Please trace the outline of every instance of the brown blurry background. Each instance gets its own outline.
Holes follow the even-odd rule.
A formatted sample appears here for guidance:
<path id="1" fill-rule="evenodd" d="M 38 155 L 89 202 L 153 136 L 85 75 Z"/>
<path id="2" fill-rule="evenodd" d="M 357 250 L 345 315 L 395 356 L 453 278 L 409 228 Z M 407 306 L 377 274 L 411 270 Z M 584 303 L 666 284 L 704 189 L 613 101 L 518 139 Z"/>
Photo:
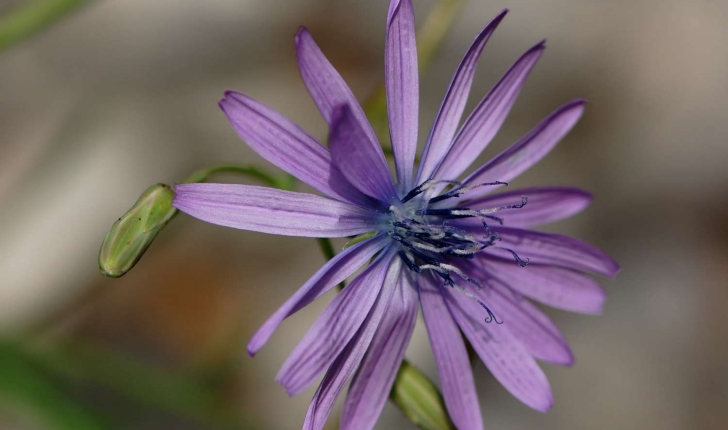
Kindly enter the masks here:
<path id="1" fill-rule="evenodd" d="M 51 336 L 69 336 L 92 341 L 159 368 L 199 375 L 254 429 L 299 429 L 314 389 L 290 399 L 274 380 L 275 372 L 329 299 L 322 299 L 285 323 L 259 355 L 250 359 L 243 347 L 256 328 L 324 262 L 315 241 L 225 229 L 180 216 L 161 233 L 140 264 L 122 279 L 103 278 L 97 268 L 97 250 L 107 230 L 149 184 L 179 182 L 193 170 L 218 162 L 250 163 L 274 170 L 240 141 L 215 103 L 227 88 L 245 92 L 280 110 L 318 137 L 326 137 L 326 128 L 298 76 L 292 40 L 298 26 L 304 23 L 361 100 L 383 79 L 383 45 L 387 0 L 105 0 L 90 4 L 41 34 L 0 54 L 0 332 L 11 337 L 40 326 Z M 616 281 L 603 280 L 610 297 L 604 315 L 598 318 L 550 311 L 569 339 L 578 360 L 571 370 L 545 365 L 557 402 L 548 414 L 533 412 L 510 396 L 479 363 L 475 369 L 484 418 L 488 429 L 728 429 L 728 147 L 728 1 L 632 0 L 469 0 L 428 73 L 421 77 L 421 140 L 425 137 L 454 69 L 476 33 L 503 7 L 512 9 L 484 51 L 470 101 L 473 105 L 521 53 L 545 36 L 548 50 L 533 72 L 510 117 L 486 154 L 491 156 L 524 133 L 558 105 L 578 96 L 590 101 L 580 125 L 542 162 L 512 185 L 575 185 L 594 192 L 596 201 L 582 215 L 546 228 L 587 240 L 613 255 L 624 267 Z M 202 424 L 125 400 L 105 389 L 62 383 L 63 393 L 114 422 L 113 428 L 208 428 Z M 0 429 L 43 428 L 28 409 L 0 405 Z M 437 377 L 424 330 L 419 324 L 407 356 L 432 377 Z M 412 427 L 390 403 L 377 426 L 382 430 Z M 418 18 L 423 18 L 435 2 L 414 0 Z M 0 0 L 0 13 L 19 1 Z"/>

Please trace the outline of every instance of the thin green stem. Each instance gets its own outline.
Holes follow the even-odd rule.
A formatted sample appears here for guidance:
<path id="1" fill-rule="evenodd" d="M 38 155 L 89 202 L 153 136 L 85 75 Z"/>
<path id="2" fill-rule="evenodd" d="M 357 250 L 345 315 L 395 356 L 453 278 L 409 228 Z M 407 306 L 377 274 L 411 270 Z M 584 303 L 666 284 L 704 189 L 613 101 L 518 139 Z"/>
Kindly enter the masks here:
<path id="1" fill-rule="evenodd" d="M 327 260 L 331 260 L 335 256 L 335 252 L 332 244 L 330 239 L 326 238 L 317 238 L 320 248 L 324 256 Z"/>
<path id="2" fill-rule="evenodd" d="M 210 176 L 217 174 L 228 173 L 238 174 L 251 177 L 273 187 L 282 188 L 284 180 L 273 176 L 265 172 L 258 168 L 250 166 L 235 164 L 220 164 L 198 170 L 184 180 L 183 183 L 195 183 L 206 182 Z"/>
<path id="3" fill-rule="evenodd" d="M 6 15 L 0 18 L 0 52 L 29 37 L 42 30 L 81 6 L 93 0 L 36 0 L 23 5 L 13 10 Z"/>

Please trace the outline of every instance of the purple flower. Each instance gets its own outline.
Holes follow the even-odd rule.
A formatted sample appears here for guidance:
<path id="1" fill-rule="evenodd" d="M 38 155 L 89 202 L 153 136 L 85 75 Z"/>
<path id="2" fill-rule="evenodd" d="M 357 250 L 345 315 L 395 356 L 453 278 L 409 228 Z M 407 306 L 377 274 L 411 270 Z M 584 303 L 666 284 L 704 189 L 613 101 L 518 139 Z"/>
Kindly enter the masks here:
<path id="1" fill-rule="evenodd" d="M 346 383 L 353 377 L 340 424 L 345 429 L 372 429 L 385 403 L 421 308 L 438 368 L 445 404 L 458 429 L 482 429 L 482 419 L 462 331 L 485 365 L 507 390 L 528 406 L 543 412 L 552 406 L 551 388 L 536 360 L 565 365 L 573 363 L 573 355 L 562 333 L 528 298 L 561 309 L 585 313 L 600 313 L 606 295 L 588 273 L 615 276 L 619 266 L 603 252 L 579 240 L 559 235 L 536 232 L 527 228 L 568 217 L 587 207 L 592 195 L 578 189 L 565 187 L 530 188 L 488 196 L 488 192 L 506 184 L 545 156 L 575 124 L 584 110 L 584 100 L 574 100 L 557 109 L 520 140 L 463 179 L 456 182 L 499 130 L 529 73 L 545 48 L 542 41 L 530 49 L 512 66 L 458 129 L 478 60 L 484 45 L 507 12 L 503 11 L 479 33 L 457 69 L 425 145 L 418 170 L 414 171 L 418 124 L 418 79 L 413 7 L 410 0 L 392 0 L 388 14 L 385 53 L 385 79 L 389 121 L 397 182 L 392 179 L 383 151 L 363 111 L 345 82 L 324 56 L 305 27 L 296 36 L 297 57 L 303 80 L 331 130 L 328 149 L 283 115 L 243 94 L 229 91 L 220 104 L 236 132 L 261 156 L 322 193 L 327 197 L 255 186 L 222 184 L 185 184 L 176 186 L 175 207 L 195 217 L 219 225 L 274 234 L 314 237 L 346 237 L 374 231 L 375 235 L 344 250 L 326 264 L 264 323 L 247 346 L 250 354 L 258 352 L 282 321 L 369 264 L 328 306 L 288 358 L 276 378 L 291 395 L 297 394 L 326 372 L 307 413 L 304 429 L 321 429 Z"/>

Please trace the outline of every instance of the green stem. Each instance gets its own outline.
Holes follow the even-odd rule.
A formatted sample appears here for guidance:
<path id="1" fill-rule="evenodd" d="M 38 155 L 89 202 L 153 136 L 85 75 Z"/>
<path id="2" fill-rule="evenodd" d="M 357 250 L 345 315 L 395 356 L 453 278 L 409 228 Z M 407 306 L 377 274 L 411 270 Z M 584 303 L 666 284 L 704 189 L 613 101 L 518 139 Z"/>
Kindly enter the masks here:
<path id="1" fill-rule="evenodd" d="M 332 244 L 330 239 L 326 238 L 317 238 L 320 248 L 324 256 L 327 260 L 331 260 L 335 256 L 335 252 Z"/>
<path id="2" fill-rule="evenodd" d="M 207 168 L 201 169 L 195 172 L 183 181 L 185 183 L 195 183 L 206 182 L 210 176 L 217 174 L 228 173 L 238 174 L 246 176 L 259 180 L 272 187 L 285 189 L 289 188 L 287 179 L 276 178 L 256 167 L 236 164 L 219 164 Z"/>
<path id="3" fill-rule="evenodd" d="M 4 16 L 0 18 L 0 52 L 46 28 L 69 13 L 92 0 L 38 0 L 30 2 L 26 5 L 20 6 Z"/>

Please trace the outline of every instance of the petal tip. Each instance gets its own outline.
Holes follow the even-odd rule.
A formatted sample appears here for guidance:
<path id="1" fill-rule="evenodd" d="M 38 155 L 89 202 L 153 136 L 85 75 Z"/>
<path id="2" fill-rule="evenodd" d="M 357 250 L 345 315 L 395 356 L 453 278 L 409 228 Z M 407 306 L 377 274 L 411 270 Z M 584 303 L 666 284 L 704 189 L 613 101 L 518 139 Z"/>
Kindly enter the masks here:
<path id="1" fill-rule="evenodd" d="M 539 405 L 536 409 L 538 411 L 544 413 L 548 412 L 554 405 L 553 397 L 549 397 L 548 401 L 543 405 Z"/>
<path id="2" fill-rule="evenodd" d="M 246 351 L 250 357 L 255 357 L 255 356 L 260 349 L 260 345 L 256 345 L 255 338 L 249 342 L 246 348 Z"/>
<path id="3" fill-rule="evenodd" d="M 568 358 L 563 364 L 563 366 L 568 367 L 573 367 L 575 363 L 575 357 L 571 349 L 569 347 L 568 352 Z"/>
<path id="4" fill-rule="evenodd" d="M 610 278 L 614 279 L 620 273 L 621 269 L 621 267 L 616 261 L 612 260 L 613 266 L 611 273 L 609 276 Z"/>
<path id="5" fill-rule="evenodd" d="M 296 45 L 299 45 L 302 37 L 310 36 L 310 32 L 308 30 L 305 26 L 301 25 L 298 29 L 294 37 L 294 42 L 295 40 Z"/>
<path id="6" fill-rule="evenodd" d="M 508 8 L 505 8 L 500 12 L 493 18 L 491 22 L 494 24 L 496 24 L 500 22 L 510 11 Z"/>

